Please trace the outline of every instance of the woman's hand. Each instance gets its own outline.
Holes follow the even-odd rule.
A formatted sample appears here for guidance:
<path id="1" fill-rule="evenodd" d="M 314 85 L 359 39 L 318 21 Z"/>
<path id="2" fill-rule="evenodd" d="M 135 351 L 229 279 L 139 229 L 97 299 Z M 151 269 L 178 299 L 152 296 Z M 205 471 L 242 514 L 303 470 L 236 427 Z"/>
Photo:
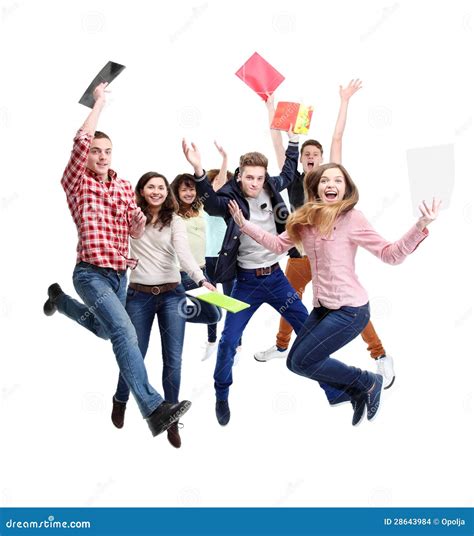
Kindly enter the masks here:
<path id="1" fill-rule="evenodd" d="M 243 214 L 236 201 L 232 200 L 231 200 L 228 205 L 229 212 L 238 226 L 242 228 L 247 220 L 244 218 Z"/>
<path id="2" fill-rule="evenodd" d="M 421 231 L 424 229 L 437 218 L 442 200 L 438 201 L 434 197 L 430 208 L 424 200 L 419 207 L 419 209 L 422 215 L 419 219 L 416 224 L 417 228 Z"/>
<path id="3" fill-rule="evenodd" d="M 206 281 L 205 280 L 202 284 L 202 287 L 204 287 L 208 289 L 209 290 L 217 292 L 217 288 L 213 286 L 210 282 Z"/>

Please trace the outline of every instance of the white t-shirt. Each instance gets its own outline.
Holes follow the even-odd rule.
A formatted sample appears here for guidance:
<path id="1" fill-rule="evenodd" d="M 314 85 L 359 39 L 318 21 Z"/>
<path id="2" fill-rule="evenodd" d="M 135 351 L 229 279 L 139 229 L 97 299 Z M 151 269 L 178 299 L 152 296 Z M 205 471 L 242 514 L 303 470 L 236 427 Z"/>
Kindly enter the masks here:
<path id="1" fill-rule="evenodd" d="M 251 238 L 245 234 L 241 234 L 237 260 L 239 266 L 245 269 L 250 269 L 263 268 L 271 266 L 280 260 L 285 255 L 281 254 L 276 254 L 266 249 Z M 250 214 L 250 222 L 256 225 L 262 229 L 277 236 L 277 232 L 270 195 L 263 189 L 257 198 L 246 198 L 249 204 Z"/>

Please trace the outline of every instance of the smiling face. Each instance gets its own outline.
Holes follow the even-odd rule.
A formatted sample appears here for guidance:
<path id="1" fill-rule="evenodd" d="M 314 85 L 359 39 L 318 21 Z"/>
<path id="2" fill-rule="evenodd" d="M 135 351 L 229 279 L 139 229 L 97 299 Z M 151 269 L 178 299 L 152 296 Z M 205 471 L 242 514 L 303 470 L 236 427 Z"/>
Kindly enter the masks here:
<path id="1" fill-rule="evenodd" d="M 303 166 L 304 173 L 308 173 L 308 172 L 313 170 L 317 167 L 323 163 L 323 157 L 320 148 L 314 145 L 306 145 L 303 149 L 300 157 L 300 161 Z"/>
<path id="2" fill-rule="evenodd" d="M 166 199 L 168 192 L 164 179 L 161 177 L 154 177 L 150 179 L 140 191 L 140 193 L 143 197 L 151 210 L 155 209 L 159 209 Z"/>
<path id="3" fill-rule="evenodd" d="M 111 141 L 107 138 L 93 138 L 87 161 L 87 168 L 95 173 L 103 179 L 107 178 L 111 162 L 112 148 Z"/>
<path id="4" fill-rule="evenodd" d="M 263 188 L 266 174 L 266 169 L 262 166 L 244 166 L 238 180 L 241 182 L 242 190 L 245 196 L 252 198 L 257 198 L 261 192 Z"/>
<path id="5" fill-rule="evenodd" d="M 191 205 L 195 201 L 196 197 L 196 190 L 195 186 L 186 183 L 182 183 L 179 187 L 178 192 L 179 199 L 183 204 Z"/>
<path id="6" fill-rule="evenodd" d="M 325 170 L 320 179 L 317 189 L 317 193 L 320 200 L 324 203 L 334 203 L 343 199 L 346 191 L 346 181 L 341 169 L 336 167 Z"/>

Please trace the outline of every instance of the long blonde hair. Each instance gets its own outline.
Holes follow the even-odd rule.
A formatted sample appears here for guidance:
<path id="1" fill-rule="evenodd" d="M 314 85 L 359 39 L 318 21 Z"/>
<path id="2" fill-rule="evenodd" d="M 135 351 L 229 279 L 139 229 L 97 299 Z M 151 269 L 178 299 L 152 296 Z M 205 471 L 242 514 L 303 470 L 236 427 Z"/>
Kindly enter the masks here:
<path id="1" fill-rule="evenodd" d="M 351 210 L 357 203 L 359 199 L 358 189 L 347 171 L 341 164 L 329 163 L 320 166 L 306 174 L 304 180 L 305 204 L 289 216 L 286 225 L 286 230 L 289 236 L 296 245 L 301 245 L 301 231 L 303 226 L 316 226 L 322 236 L 329 236 L 332 230 L 334 223 L 338 216 Z M 345 191 L 344 198 L 340 201 L 331 204 L 323 203 L 319 197 L 318 192 L 319 183 L 326 170 L 336 168 L 341 170 L 345 180 Z"/>

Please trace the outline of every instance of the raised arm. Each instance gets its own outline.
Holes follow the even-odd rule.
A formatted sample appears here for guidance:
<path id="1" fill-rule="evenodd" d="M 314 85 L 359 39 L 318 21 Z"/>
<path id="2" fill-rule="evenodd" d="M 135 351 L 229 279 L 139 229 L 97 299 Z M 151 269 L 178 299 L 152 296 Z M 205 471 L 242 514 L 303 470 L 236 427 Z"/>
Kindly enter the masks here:
<path id="1" fill-rule="evenodd" d="M 104 107 L 106 100 L 105 96 L 107 83 L 101 83 L 94 90 L 93 95 L 95 102 L 93 107 L 82 126 L 77 133 L 74 139 L 73 149 L 68 163 L 62 177 L 61 184 L 69 197 L 79 185 L 86 168 L 87 160 L 89 153 L 91 141 L 95 132 L 99 117 Z"/>
<path id="2" fill-rule="evenodd" d="M 289 143 L 285 155 L 285 160 L 279 176 L 271 177 L 270 178 L 274 183 L 277 190 L 282 191 L 286 189 L 294 180 L 296 176 L 299 156 L 298 148 L 299 138 L 298 134 L 289 133 Z"/>
<path id="3" fill-rule="evenodd" d="M 377 233 L 361 212 L 357 211 L 353 211 L 351 224 L 352 228 L 350 237 L 353 242 L 366 249 L 386 263 L 393 265 L 399 264 L 403 262 L 409 254 L 413 253 L 420 243 L 425 239 L 428 234 L 427 226 L 437 218 L 441 201 L 437 202 L 434 198 L 430 207 L 425 202 L 419 207 L 422 215 L 413 227 L 398 240 L 392 243 L 386 240 Z"/>
<path id="4" fill-rule="evenodd" d="M 351 80 L 346 89 L 339 85 L 340 107 L 332 139 L 330 151 L 330 162 L 341 164 L 342 162 L 342 140 L 346 124 L 348 105 L 349 101 L 353 94 L 359 90 L 362 86 L 362 82 L 358 79 L 354 80 Z"/>
<path id="5" fill-rule="evenodd" d="M 218 174 L 215 178 L 212 184 L 214 190 L 216 191 L 220 189 L 227 181 L 228 159 L 226 152 L 221 145 L 220 145 L 214 140 L 214 144 L 222 157 L 222 162 L 220 170 Z"/>
<path id="6" fill-rule="evenodd" d="M 282 134 L 280 130 L 270 129 L 271 138 L 277 161 L 278 167 L 281 171 L 284 165 L 285 159 L 285 149 L 283 143 Z M 274 94 L 267 93 L 267 99 L 265 102 L 267 109 L 268 114 L 269 126 L 271 127 L 275 112 L 274 98 Z"/>
<path id="7" fill-rule="evenodd" d="M 292 248 L 294 244 L 286 231 L 279 235 L 274 235 L 263 230 L 259 227 L 249 222 L 244 216 L 238 204 L 233 200 L 229 202 L 229 212 L 238 226 L 239 226 L 241 231 L 253 239 L 267 249 L 277 254 L 281 254 Z"/>
<path id="8" fill-rule="evenodd" d="M 193 142 L 190 147 L 183 138 L 182 143 L 183 152 L 188 162 L 193 166 L 194 172 L 194 178 L 196 185 L 196 190 L 199 197 L 203 204 L 205 210 L 209 215 L 225 217 L 228 215 L 227 207 L 228 199 L 225 198 L 217 194 L 208 180 L 201 163 L 201 156 L 197 147 Z"/>

